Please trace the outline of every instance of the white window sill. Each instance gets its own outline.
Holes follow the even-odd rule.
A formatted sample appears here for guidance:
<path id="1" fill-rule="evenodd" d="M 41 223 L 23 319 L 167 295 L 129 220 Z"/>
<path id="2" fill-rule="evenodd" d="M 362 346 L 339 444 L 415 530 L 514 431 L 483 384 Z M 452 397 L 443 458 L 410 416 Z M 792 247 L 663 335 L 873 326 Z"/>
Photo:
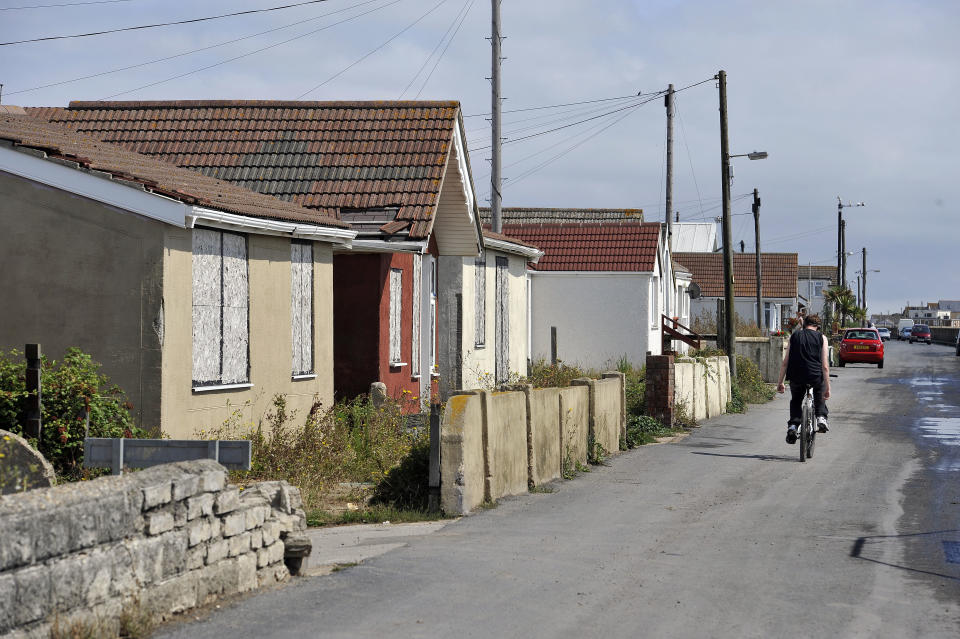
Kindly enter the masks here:
<path id="1" fill-rule="evenodd" d="M 400 368 L 408 365 L 407 363 L 401 362 L 390 362 L 390 365 L 389 363 L 390 368 Z"/>
<path id="2" fill-rule="evenodd" d="M 227 384 L 203 386 L 196 386 L 192 387 L 193 392 L 197 393 L 213 391 L 247 389 L 255 386 L 251 383 L 239 383 L 237 384 Z"/>
<path id="3" fill-rule="evenodd" d="M 486 345 L 485 343 L 481 343 L 479 344 L 475 344 L 475 349 L 477 350 L 481 350 L 485 349 Z"/>
<path id="4" fill-rule="evenodd" d="M 298 374 L 292 375 L 291 379 L 294 381 L 307 380 L 314 379 L 318 376 L 314 373 L 308 374 Z"/>

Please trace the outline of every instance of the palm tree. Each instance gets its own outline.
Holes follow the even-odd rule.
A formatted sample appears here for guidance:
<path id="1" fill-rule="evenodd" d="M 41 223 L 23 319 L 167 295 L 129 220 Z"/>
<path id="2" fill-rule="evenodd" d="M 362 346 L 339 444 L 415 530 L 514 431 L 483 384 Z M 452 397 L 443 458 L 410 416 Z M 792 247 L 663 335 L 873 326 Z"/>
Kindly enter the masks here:
<path id="1" fill-rule="evenodd" d="M 824 294 L 825 302 L 833 306 L 833 316 L 838 318 L 841 327 L 845 324 L 847 317 L 853 317 L 858 308 L 856 300 L 852 292 L 849 288 L 841 286 L 835 286 L 828 289 Z"/>

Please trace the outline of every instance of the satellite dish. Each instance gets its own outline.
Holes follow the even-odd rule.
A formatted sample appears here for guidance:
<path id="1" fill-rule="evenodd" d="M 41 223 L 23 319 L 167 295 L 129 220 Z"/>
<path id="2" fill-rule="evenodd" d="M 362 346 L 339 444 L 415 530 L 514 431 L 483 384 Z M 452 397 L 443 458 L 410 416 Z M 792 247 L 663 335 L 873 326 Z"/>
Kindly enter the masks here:
<path id="1" fill-rule="evenodd" d="M 699 299 L 701 296 L 701 290 L 699 286 L 695 283 L 691 283 L 687 290 L 687 292 L 691 299 Z"/>

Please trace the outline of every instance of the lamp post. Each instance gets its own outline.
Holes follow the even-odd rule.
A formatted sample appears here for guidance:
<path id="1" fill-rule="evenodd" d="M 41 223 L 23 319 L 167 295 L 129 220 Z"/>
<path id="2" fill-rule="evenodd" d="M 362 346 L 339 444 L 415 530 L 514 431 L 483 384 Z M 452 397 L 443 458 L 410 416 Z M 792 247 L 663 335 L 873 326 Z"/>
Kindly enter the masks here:
<path id="1" fill-rule="evenodd" d="M 847 285 L 845 271 L 846 264 L 845 249 L 845 226 L 842 215 L 843 208 L 848 207 L 860 207 L 865 206 L 865 202 L 847 203 L 843 203 L 841 198 L 837 195 L 838 206 L 838 283 L 846 289 Z"/>

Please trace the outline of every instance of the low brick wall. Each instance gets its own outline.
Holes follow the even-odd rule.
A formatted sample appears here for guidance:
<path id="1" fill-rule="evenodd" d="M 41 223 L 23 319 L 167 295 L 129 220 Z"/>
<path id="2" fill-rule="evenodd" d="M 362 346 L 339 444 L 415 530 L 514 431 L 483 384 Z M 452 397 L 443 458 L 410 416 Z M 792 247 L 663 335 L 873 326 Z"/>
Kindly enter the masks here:
<path id="1" fill-rule="evenodd" d="M 264 482 L 241 490 L 226 483 L 226 469 L 210 459 L 156 466 L 143 471 L 5 496 L 0 501 L 0 635 L 7 637 L 48 637 L 53 623 L 64 629 L 74 624 L 98 625 L 103 635 L 119 628 L 121 614 L 134 608 L 159 620 L 219 598 L 287 579 L 284 539 L 298 534 L 307 527 L 298 490 L 282 482 Z"/>
<path id="2" fill-rule="evenodd" d="M 956 327 L 951 327 L 935 326 L 931 328 L 931 338 L 934 343 L 943 344 L 952 346 L 956 345 L 957 335 L 960 328 Z"/>
<path id="3" fill-rule="evenodd" d="M 610 373 L 600 380 L 576 380 L 570 388 L 533 390 L 531 386 L 519 386 L 509 392 L 468 391 L 455 394 L 448 400 L 441 426 L 441 506 L 448 514 L 467 514 L 484 502 L 527 491 L 531 487 L 559 478 L 565 465 L 586 464 L 590 451 L 590 442 L 601 445 L 607 454 L 618 454 L 620 439 L 625 432 L 624 377 L 618 373 Z"/>

